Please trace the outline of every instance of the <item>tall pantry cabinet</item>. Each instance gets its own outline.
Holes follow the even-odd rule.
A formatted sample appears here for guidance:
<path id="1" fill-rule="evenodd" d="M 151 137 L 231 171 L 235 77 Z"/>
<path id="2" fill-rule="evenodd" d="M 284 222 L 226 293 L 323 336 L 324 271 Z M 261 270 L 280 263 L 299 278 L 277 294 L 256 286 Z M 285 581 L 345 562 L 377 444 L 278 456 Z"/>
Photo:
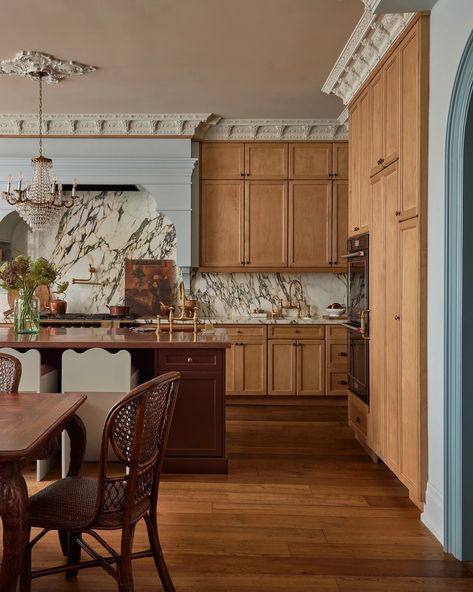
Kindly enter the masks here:
<path id="1" fill-rule="evenodd" d="M 350 149 L 349 234 L 353 236 L 365 231 L 370 233 L 370 403 L 367 412 L 367 436 L 364 441 L 373 452 L 382 459 L 407 487 L 412 501 L 422 508 L 425 497 L 427 460 L 426 397 L 426 331 L 427 161 L 428 73 L 428 17 L 419 14 L 350 104 Z M 367 221 L 363 217 L 364 210 L 369 212 Z"/>

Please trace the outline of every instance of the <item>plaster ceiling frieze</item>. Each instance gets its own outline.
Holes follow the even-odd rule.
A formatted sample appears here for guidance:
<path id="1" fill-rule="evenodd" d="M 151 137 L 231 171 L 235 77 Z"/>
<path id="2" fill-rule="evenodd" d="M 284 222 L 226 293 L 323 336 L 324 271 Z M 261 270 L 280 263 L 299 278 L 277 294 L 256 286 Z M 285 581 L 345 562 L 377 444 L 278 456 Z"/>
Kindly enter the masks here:
<path id="1" fill-rule="evenodd" d="M 392 45 L 415 15 L 415 13 L 374 14 L 373 10 L 377 3 L 377 0 L 363 0 L 366 9 L 363 14 L 323 86 L 322 91 L 328 94 L 333 94 L 341 98 L 346 106 Z"/>
<path id="2" fill-rule="evenodd" d="M 43 80 L 48 83 L 57 83 L 67 77 L 75 75 L 83 75 L 97 70 L 97 67 L 76 62 L 69 60 L 64 60 L 56 58 L 52 55 L 34 51 L 20 51 L 11 59 L 5 59 L 0 61 L 0 74 L 16 75 L 28 78 L 36 81 L 40 72 L 44 75 Z"/>
<path id="3" fill-rule="evenodd" d="M 212 114 L 172 114 L 43 114 L 44 134 L 48 136 L 124 136 L 162 136 L 193 137 L 201 126 L 207 127 L 216 117 Z M 37 135 L 39 131 L 38 124 L 38 117 L 34 114 L 0 114 L 0 136 Z"/>
<path id="4" fill-rule="evenodd" d="M 212 140 L 233 140 L 237 141 L 248 140 L 322 140 L 347 139 L 348 133 L 346 120 L 333 119 L 233 119 L 221 118 L 218 122 L 208 127 L 199 139 Z"/>

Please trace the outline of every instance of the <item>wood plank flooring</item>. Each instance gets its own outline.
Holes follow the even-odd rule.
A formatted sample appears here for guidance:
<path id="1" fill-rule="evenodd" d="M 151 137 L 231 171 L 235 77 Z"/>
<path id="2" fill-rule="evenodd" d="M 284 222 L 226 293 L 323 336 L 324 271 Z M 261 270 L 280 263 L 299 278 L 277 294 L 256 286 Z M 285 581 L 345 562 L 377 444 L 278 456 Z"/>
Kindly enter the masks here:
<path id="1" fill-rule="evenodd" d="M 230 466 L 229 476 L 197 476 L 163 475 L 159 505 L 161 541 L 178 592 L 460 592 L 473 590 L 473 573 L 463 564 L 444 554 L 439 544 L 419 520 L 419 512 L 408 499 L 407 491 L 384 465 L 372 463 L 355 441 L 346 423 L 346 405 L 342 399 L 332 399 L 316 405 L 270 406 L 233 405 L 228 408 L 227 432 Z M 33 592 L 116 591 L 113 580 L 101 569 L 82 571 L 74 582 L 66 582 L 61 575 L 33 580 Z M 134 562 L 135 592 L 161 591 L 152 560 L 145 559 Z M 34 566 L 44 566 L 62 561 L 56 537 L 50 533 L 33 555 Z M 145 548 L 145 530 L 140 524 L 134 550 Z M 38 489 L 32 473 L 27 476 L 30 492 Z M 112 534 L 108 538 L 115 543 L 119 538 Z M 96 466 L 87 464 L 87 471 L 92 472 Z"/>

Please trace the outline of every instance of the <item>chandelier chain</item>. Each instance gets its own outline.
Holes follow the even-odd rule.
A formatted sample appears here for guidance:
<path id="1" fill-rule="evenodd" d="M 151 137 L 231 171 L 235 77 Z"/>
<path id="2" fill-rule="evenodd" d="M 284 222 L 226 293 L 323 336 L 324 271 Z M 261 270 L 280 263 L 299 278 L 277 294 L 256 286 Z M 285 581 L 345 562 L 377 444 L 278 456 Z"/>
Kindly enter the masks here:
<path id="1" fill-rule="evenodd" d="M 39 73 L 39 152 L 40 158 L 42 155 L 42 120 L 43 100 L 42 85 L 43 73 Z"/>

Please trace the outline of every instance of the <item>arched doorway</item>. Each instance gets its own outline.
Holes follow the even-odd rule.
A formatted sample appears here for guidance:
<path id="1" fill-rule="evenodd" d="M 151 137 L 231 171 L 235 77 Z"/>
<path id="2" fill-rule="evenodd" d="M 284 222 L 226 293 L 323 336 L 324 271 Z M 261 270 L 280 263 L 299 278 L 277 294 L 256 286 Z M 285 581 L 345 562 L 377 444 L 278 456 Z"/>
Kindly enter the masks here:
<path id="1" fill-rule="evenodd" d="M 458 70 L 453 90 L 447 127 L 446 150 L 446 225 L 445 349 L 445 550 L 464 560 L 473 560 L 473 236 L 473 32 L 465 48 Z"/>

